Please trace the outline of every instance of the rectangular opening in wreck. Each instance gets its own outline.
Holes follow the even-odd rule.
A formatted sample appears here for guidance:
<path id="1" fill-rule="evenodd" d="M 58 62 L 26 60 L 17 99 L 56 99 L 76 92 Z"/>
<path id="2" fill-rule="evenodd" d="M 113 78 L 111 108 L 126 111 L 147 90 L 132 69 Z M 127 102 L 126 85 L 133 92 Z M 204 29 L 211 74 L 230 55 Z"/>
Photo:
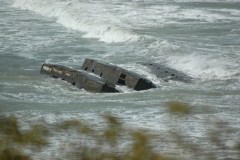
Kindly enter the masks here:
<path id="1" fill-rule="evenodd" d="M 126 75 L 122 73 L 121 72 L 120 78 L 119 78 L 117 83 L 121 85 L 125 85 L 125 81 Z"/>
<path id="2" fill-rule="evenodd" d="M 126 75 L 122 73 L 121 73 L 120 77 L 121 79 L 125 79 L 126 77 Z"/>

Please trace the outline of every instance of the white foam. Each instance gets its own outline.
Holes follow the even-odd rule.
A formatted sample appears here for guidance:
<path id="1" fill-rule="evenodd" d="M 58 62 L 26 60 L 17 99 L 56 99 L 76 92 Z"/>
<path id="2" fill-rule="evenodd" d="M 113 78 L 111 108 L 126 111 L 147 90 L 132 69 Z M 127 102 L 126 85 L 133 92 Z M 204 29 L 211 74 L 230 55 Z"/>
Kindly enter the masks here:
<path id="1" fill-rule="evenodd" d="M 130 93 L 134 92 L 134 89 L 130 88 L 126 86 L 124 86 L 116 85 L 116 89 L 120 91 L 121 92 L 126 93 Z"/>
<path id="2" fill-rule="evenodd" d="M 15 0 L 13 7 L 15 7 L 26 10 L 29 10 L 45 16 L 56 18 L 57 22 L 68 28 L 76 30 L 83 32 L 83 38 L 95 38 L 99 40 L 107 43 L 126 42 L 134 42 L 138 40 L 139 36 L 128 29 L 121 24 L 117 23 L 113 20 L 112 15 L 108 16 L 104 11 L 103 4 L 98 4 L 100 5 L 95 7 L 91 4 L 86 3 L 77 1 L 71 1 L 66 2 L 53 0 L 52 1 L 48 0 Z"/>
<path id="3" fill-rule="evenodd" d="M 132 33 L 126 30 L 124 30 L 118 27 L 114 27 L 102 26 L 98 28 L 101 30 L 93 30 L 84 35 L 83 37 L 90 38 L 97 38 L 101 41 L 109 43 L 116 42 L 136 41 L 139 39 L 139 36 L 135 35 Z"/>
<path id="4" fill-rule="evenodd" d="M 232 62 L 226 59 L 219 57 L 212 57 L 204 55 L 194 54 L 190 54 L 192 55 L 178 56 L 172 57 L 168 59 L 168 64 L 174 68 L 181 70 L 193 76 L 204 80 L 215 79 L 226 79 L 230 78 L 235 75 L 238 71 L 238 68 L 236 63 L 235 66 Z"/>

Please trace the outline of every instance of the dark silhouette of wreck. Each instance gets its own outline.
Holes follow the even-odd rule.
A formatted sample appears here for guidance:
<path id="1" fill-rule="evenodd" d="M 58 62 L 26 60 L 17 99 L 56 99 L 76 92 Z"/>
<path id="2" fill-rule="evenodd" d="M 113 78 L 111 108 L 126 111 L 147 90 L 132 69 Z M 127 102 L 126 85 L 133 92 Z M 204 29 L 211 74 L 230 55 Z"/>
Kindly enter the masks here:
<path id="1" fill-rule="evenodd" d="M 166 66 L 158 63 L 139 63 L 141 64 L 148 67 L 149 69 L 150 67 L 151 73 L 155 74 L 158 78 L 159 78 L 167 82 L 170 81 L 178 81 L 187 83 L 191 83 L 193 80 L 193 78 L 187 75 L 182 72 Z"/>
<path id="2" fill-rule="evenodd" d="M 73 69 L 58 65 L 48 64 L 43 64 L 40 73 L 49 75 L 55 78 L 61 78 L 61 79 L 66 81 L 79 88 L 82 89 L 82 88 L 88 91 L 93 92 L 120 92 L 116 89 L 115 88 L 115 84 L 111 83 L 110 83 L 106 80 L 97 76 L 88 73 L 88 72 L 81 70 L 73 70 Z"/>
<path id="3" fill-rule="evenodd" d="M 81 89 L 84 89 L 91 92 L 110 92 L 112 93 L 116 92 L 120 92 L 116 89 L 116 85 L 124 85 L 137 91 L 145 90 L 153 88 L 156 88 L 156 85 L 149 80 L 138 74 L 108 63 L 102 62 L 96 60 L 90 59 L 85 59 L 85 60 L 80 70 L 76 70 L 59 65 L 49 64 L 44 64 L 42 65 L 40 73 L 49 75 L 56 78 L 60 78 Z M 165 81 L 173 80 L 185 82 L 187 83 L 192 81 L 192 78 L 188 76 L 183 73 L 168 67 L 155 63 L 140 63 L 149 67 L 154 74 Z"/>
<path id="4" fill-rule="evenodd" d="M 154 84 L 149 80 L 140 75 L 122 68 L 117 66 L 102 62 L 91 59 L 85 59 L 85 61 L 82 66 L 82 69 L 86 71 L 91 72 L 98 75 L 103 78 L 114 84 L 123 85 L 125 85 L 138 91 L 143 90 L 151 89 L 152 88 L 156 88 L 156 85 Z"/>

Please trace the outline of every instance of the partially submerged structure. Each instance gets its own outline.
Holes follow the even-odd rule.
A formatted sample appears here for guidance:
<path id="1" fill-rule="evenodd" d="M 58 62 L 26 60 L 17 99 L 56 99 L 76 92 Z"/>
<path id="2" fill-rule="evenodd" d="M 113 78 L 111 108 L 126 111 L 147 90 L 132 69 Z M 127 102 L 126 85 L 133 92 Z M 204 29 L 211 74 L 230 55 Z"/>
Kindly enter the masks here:
<path id="1" fill-rule="evenodd" d="M 138 74 L 108 63 L 102 62 L 96 60 L 90 59 L 85 59 L 85 60 L 80 70 L 76 70 L 59 65 L 49 64 L 43 64 L 40 72 L 43 74 L 46 74 L 56 78 L 60 78 L 66 81 L 79 88 L 82 88 L 88 91 L 93 92 L 120 92 L 114 87 L 117 85 L 124 85 L 137 91 L 150 89 L 152 88 L 156 88 L 156 85 L 149 80 Z M 152 73 L 156 75 L 157 77 L 167 81 L 171 80 L 185 82 L 187 83 L 192 82 L 192 78 L 181 72 L 166 66 L 156 63 L 140 63 L 150 68 Z"/>
<path id="2" fill-rule="evenodd" d="M 91 59 L 85 59 L 85 60 L 82 66 L 82 69 L 89 72 L 96 74 L 110 82 L 114 84 L 121 85 L 125 85 L 138 91 L 143 90 L 151 89 L 152 88 L 156 88 L 156 85 L 154 84 L 149 80 L 140 75 L 122 68 L 108 63 L 106 63 Z"/>
<path id="3" fill-rule="evenodd" d="M 89 73 L 82 70 L 73 70 L 73 69 L 58 65 L 48 64 L 43 64 L 41 68 L 41 69 L 40 73 L 49 75 L 55 78 L 61 78 L 61 79 L 66 81 L 77 87 L 81 89 L 82 88 L 88 91 L 93 92 L 120 92 L 115 88 L 115 84 L 111 83 L 104 79 L 94 75 L 89 74 Z"/>
<path id="4" fill-rule="evenodd" d="M 193 78 L 187 75 L 182 72 L 178 71 L 174 69 L 157 63 L 139 63 L 146 66 L 151 69 L 151 72 L 157 76 L 157 77 L 162 79 L 167 82 L 170 80 L 177 81 L 179 81 L 187 83 L 191 83 L 193 80 Z"/>

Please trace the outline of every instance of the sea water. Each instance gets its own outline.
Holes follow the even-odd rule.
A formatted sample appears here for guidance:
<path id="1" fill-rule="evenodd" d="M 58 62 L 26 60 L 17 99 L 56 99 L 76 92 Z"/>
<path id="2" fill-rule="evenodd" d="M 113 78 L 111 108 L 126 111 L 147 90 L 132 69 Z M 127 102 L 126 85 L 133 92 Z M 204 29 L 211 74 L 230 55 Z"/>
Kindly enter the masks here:
<path id="1" fill-rule="evenodd" d="M 0 111 L 6 115 L 15 115 L 20 121 L 23 126 L 33 124 L 42 121 L 48 125 L 71 119 L 83 119 L 102 126 L 101 115 L 108 113 L 116 115 L 131 127 L 140 128 L 145 128 L 159 132 L 167 131 L 173 123 L 193 139 L 197 140 L 207 136 L 206 125 L 213 120 L 229 122 L 230 125 L 238 129 L 237 134 L 228 138 L 230 147 L 240 134 L 240 107 L 240 0 L 147 0 L 116 0 L 112 1 L 104 0 L 93 1 L 77 0 L 0 0 Z M 128 88 L 118 86 L 122 93 L 115 94 L 91 93 L 77 88 L 63 81 L 39 74 L 42 63 L 50 63 L 62 65 L 76 69 L 80 69 L 85 58 L 91 58 L 117 65 L 142 75 L 149 79 L 159 87 L 157 88 L 138 92 Z M 174 81 L 166 82 L 159 79 L 146 67 L 138 62 L 153 62 L 162 64 L 183 72 L 194 78 L 194 82 L 188 84 Z M 165 107 L 166 103 L 172 101 L 178 101 L 190 104 L 193 110 L 192 116 L 187 119 L 172 118 Z M 58 146 L 65 141 L 60 136 L 53 138 L 51 145 L 44 151 L 33 153 L 36 159 L 45 154 L 45 159 L 53 159 L 62 154 Z M 232 157 L 224 151 L 223 158 Z"/>

